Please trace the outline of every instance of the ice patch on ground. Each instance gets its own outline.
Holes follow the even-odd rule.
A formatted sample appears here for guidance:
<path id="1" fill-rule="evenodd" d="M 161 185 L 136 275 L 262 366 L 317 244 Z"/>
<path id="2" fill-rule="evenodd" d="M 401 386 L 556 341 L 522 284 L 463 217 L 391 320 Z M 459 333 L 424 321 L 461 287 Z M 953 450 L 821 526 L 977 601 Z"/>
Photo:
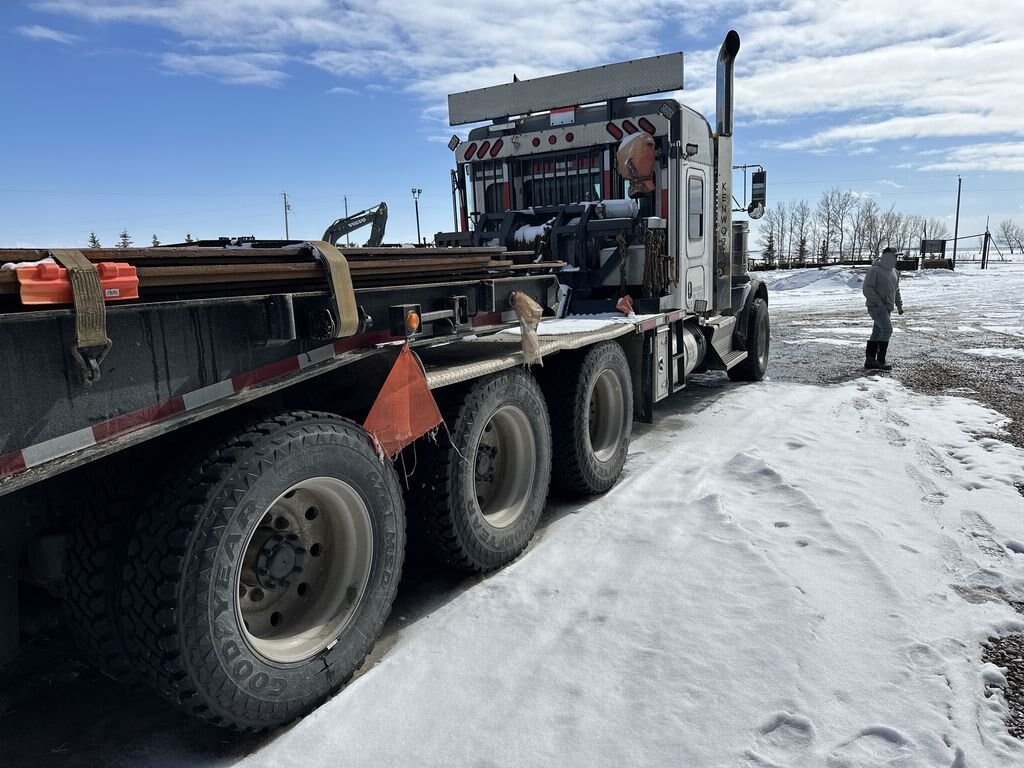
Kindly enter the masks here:
<path id="1" fill-rule="evenodd" d="M 841 339 L 824 338 L 820 337 L 811 338 L 794 340 L 782 340 L 782 343 L 791 345 L 812 344 L 822 344 L 836 346 L 853 346 L 860 347 L 864 342 Z"/>
<path id="2" fill-rule="evenodd" d="M 976 356 L 1008 360 L 1024 360 L 1024 349 L 1010 348 L 981 348 L 979 349 L 966 349 L 962 350 L 964 353 Z"/>
<path id="3" fill-rule="evenodd" d="M 1010 326 L 1012 325 L 983 325 L 982 327 L 986 330 L 993 332 L 1016 337 L 1024 337 L 1024 325 Z"/>
<path id="4" fill-rule="evenodd" d="M 839 327 L 829 327 L 805 326 L 800 329 L 806 331 L 811 331 L 817 333 L 828 333 L 842 335 L 849 335 L 866 336 L 871 334 L 871 327 L 849 327 L 845 326 Z"/>

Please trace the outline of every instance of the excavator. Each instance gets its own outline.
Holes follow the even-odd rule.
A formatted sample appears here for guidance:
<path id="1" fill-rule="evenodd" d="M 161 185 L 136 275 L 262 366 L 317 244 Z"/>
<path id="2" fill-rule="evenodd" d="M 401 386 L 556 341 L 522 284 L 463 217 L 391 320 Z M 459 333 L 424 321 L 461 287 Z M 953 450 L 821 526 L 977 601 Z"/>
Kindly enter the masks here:
<path id="1" fill-rule="evenodd" d="M 378 205 L 337 220 L 329 226 L 321 239 L 335 246 L 343 236 L 367 224 L 371 225 L 371 235 L 363 247 L 380 247 L 384 237 L 388 213 L 386 202 L 382 202 Z"/>

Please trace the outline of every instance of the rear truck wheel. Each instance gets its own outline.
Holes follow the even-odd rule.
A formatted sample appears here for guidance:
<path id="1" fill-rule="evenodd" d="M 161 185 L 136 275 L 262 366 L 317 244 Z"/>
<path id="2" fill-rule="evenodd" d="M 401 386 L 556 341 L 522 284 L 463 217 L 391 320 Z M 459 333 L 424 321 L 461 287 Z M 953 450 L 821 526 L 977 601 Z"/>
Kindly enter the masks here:
<path id="1" fill-rule="evenodd" d="M 761 298 L 757 298 L 752 302 L 749 320 L 747 341 L 748 355 L 741 363 L 728 370 L 727 374 L 732 381 L 760 381 L 764 376 L 767 368 L 770 348 L 770 322 L 767 302 Z"/>
<path id="2" fill-rule="evenodd" d="M 552 449 L 550 428 L 545 400 L 535 379 L 524 370 L 514 369 L 478 380 L 446 413 L 447 434 L 429 449 L 420 485 L 414 494 L 416 510 L 409 518 L 419 537 L 440 560 L 463 571 L 485 572 L 496 569 L 519 555 L 532 537 L 545 504 L 550 478 Z"/>
<path id="3" fill-rule="evenodd" d="M 602 493 L 610 489 L 618 479 L 625 461 L 632 429 L 633 406 L 632 379 L 626 357 L 619 343 L 609 341 L 591 347 L 576 365 L 563 367 L 549 379 L 547 389 L 551 406 L 555 462 L 552 471 L 552 481 L 562 490 L 579 495 Z"/>
<path id="4" fill-rule="evenodd" d="M 392 465 L 379 460 L 366 433 L 356 424 L 329 414 L 293 411 L 243 429 L 221 443 L 155 496 L 155 502 L 143 511 L 128 549 L 122 605 L 125 642 L 139 669 L 168 700 L 203 720 L 239 730 L 259 730 L 288 722 L 310 710 L 351 678 L 380 632 L 394 600 L 403 562 L 405 534 L 402 493 Z"/>

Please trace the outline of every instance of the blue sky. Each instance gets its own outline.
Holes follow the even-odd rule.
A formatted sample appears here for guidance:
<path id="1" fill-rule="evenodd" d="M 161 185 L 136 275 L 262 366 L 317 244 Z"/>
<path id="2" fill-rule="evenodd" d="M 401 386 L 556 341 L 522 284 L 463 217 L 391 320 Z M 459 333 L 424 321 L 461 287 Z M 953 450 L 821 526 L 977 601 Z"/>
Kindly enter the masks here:
<path id="1" fill-rule="evenodd" d="M 778 0 L 758 3 L 720 0 L 712 5 L 652 0 L 507 3 L 364 0 L 4 0 L 0 5 L 0 98 L 4 143 L 0 159 L 0 247 L 84 245 L 91 230 L 110 246 L 125 227 L 137 243 L 239 234 L 284 237 L 282 190 L 291 200 L 290 235 L 315 239 L 341 213 L 346 195 L 350 213 L 386 200 L 390 209 L 387 242 L 413 241 L 416 233 L 411 187 L 423 188 L 419 204 L 422 235 L 453 228 L 447 140 L 456 131 L 447 126 L 446 93 L 508 81 L 678 50 L 686 51 L 684 100 L 709 115 L 713 112 L 714 60 L 726 30 L 736 28 L 743 41 L 737 64 L 735 163 L 760 163 L 768 169 L 769 202 L 805 199 L 812 205 L 831 186 L 873 197 L 881 207 L 953 221 L 958 174 L 963 177 L 960 234 L 972 234 L 1008 218 L 1024 226 L 1024 93 L 1017 70 L 1024 57 L 1024 4 L 1021 0 L 903 3 L 886 0 Z"/>

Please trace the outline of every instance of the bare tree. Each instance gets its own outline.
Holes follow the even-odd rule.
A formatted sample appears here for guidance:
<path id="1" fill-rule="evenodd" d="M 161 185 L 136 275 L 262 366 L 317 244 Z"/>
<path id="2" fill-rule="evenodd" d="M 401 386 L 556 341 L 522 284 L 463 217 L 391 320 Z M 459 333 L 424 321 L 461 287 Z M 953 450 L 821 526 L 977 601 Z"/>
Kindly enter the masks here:
<path id="1" fill-rule="evenodd" d="M 850 238 L 850 254 L 856 260 L 861 260 L 866 249 L 870 254 L 870 244 L 874 239 L 879 226 L 880 220 L 878 205 L 875 201 L 869 198 L 861 198 L 858 203 L 851 217 Z"/>
<path id="2" fill-rule="evenodd" d="M 922 235 L 923 239 L 937 240 L 950 238 L 950 233 L 948 225 L 943 219 L 937 218 L 928 218 L 926 219 L 922 217 L 923 224 Z"/>
<path id="3" fill-rule="evenodd" d="M 833 188 L 827 192 L 823 192 L 817 204 L 815 214 L 820 232 L 820 240 L 817 246 L 819 263 L 824 263 L 828 261 L 832 252 L 832 247 L 834 239 L 834 229 L 836 220 L 835 211 L 837 200 L 840 194 L 838 188 Z"/>
<path id="4" fill-rule="evenodd" d="M 791 216 L 792 230 L 797 242 L 797 255 L 800 262 L 805 264 L 809 261 L 810 253 L 809 238 L 812 213 L 809 205 L 805 200 L 801 200 L 793 207 Z"/>
<path id="5" fill-rule="evenodd" d="M 776 240 L 780 265 L 789 266 L 792 261 L 792 254 L 787 242 L 787 233 L 791 226 L 790 221 L 789 212 L 785 203 L 781 200 L 776 206 L 776 219 L 777 223 L 776 232 Z"/>
<path id="6" fill-rule="evenodd" d="M 836 199 L 834 208 L 835 224 L 835 230 L 838 235 L 838 251 L 839 259 L 842 260 L 844 251 L 844 245 L 846 237 L 846 229 L 847 221 L 852 219 L 858 202 L 858 199 L 854 192 L 848 190 L 844 193 L 839 194 Z"/>
<path id="7" fill-rule="evenodd" d="M 898 233 L 903 217 L 895 211 L 895 204 L 881 216 L 878 234 L 878 239 L 873 243 L 872 256 L 879 256 L 883 247 L 894 243 L 898 244 Z"/>
<path id="8" fill-rule="evenodd" d="M 924 222 L 923 218 L 917 215 L 901 215 L 894 233 L 894 241 L 890 244 L 900 250 L 917 250 L 918 248 L 920 239 L 924 230 Z"/>
<path id="9" fill-rule="evenodd" d="M 1024 229 L 1009 219 L 1000 222 L 997 228 L 996 233 L 997 240 L 1003 244 L 1008 248 L 1012 256 L 1016 247 L 1019 251 L 1021 242 L 1024 239 Z"/>

